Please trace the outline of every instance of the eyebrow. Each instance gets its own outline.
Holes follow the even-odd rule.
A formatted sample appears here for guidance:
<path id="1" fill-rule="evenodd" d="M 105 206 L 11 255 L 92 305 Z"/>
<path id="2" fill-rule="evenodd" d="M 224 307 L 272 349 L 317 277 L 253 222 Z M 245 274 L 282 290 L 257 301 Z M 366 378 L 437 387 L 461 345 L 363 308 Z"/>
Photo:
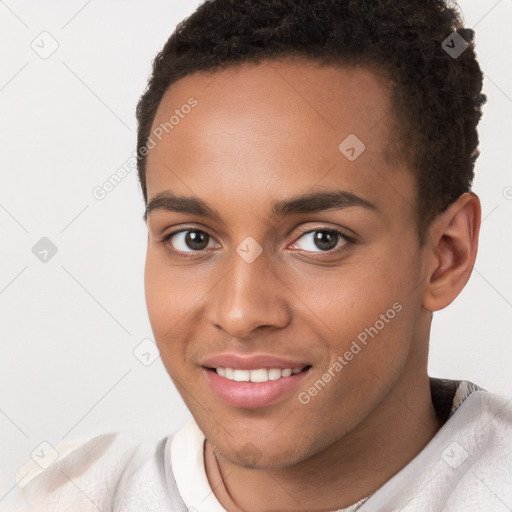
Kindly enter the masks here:
<path id="1" fill-rule="evenodd" d="M 284 200 L 275 201 L 272 205 L 271 218 L 275 220 L 293 215 L 314 213 L 332 209 L 343 209 L 351 207 L 361 207 L 376 212 L 380 211 L 376 205 L 350 192 L 342 190 L 333 190 L 313 193 L 294 197 Z M 223 224 L 225 224 L 218 212 L 200 199 L 193 197 L 174 196 L 169 190 L 155 195 L 147 204 L 143 219 L 147 222 L 147 216 L 152 212 L 157 210 L 191 214 L 213 219 Z"/>

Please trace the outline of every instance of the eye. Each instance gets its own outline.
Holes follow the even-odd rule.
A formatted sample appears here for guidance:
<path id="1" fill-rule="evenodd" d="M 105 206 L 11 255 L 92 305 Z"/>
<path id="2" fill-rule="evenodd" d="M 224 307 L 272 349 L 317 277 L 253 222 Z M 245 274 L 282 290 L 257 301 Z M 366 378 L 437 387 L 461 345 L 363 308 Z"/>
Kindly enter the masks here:
<path id="1" fill-rule="evenodd" d="M 350 237 L 343 232 L 332 228 L 322 227 L 304 232 L 300 238 L 290 248 L 297 248 L 298 242 L 300 240 L 304 240 L 300 249 L 310 252 L 328 252 L 337 250 L 354 241 L 352 237 Z"/>
<path id="2" fill-rule="evenodd" d="M 210 247 L 209 243 L 214 241 L 210 235 L 204 231 L 197 229 L 184 229 L 186 230 L 175 231 L 166 235 L 161 242 L 165 246 L 172 252 L 179 253 L 192 253 L 205 250 Z"/>
<path id="3" fill-rule="evenodd" d="M 344 250 L 350 245 L 355 242 L 353 238 L 340 230 L 328 227 L 321 227 L 304 231 L 294 244 L 289 248 L 296 249 L 300 249 L 308 252 L 325 253 L 336 253 L 340 250 Z M 215 248 L 215 241 L 211 235 L 204 231 L 199 229 L 180 229 L 172 232 L 166 235 L 160 242 L 166 249 L 177 256 L 190 257 L 209 248 Z"/>

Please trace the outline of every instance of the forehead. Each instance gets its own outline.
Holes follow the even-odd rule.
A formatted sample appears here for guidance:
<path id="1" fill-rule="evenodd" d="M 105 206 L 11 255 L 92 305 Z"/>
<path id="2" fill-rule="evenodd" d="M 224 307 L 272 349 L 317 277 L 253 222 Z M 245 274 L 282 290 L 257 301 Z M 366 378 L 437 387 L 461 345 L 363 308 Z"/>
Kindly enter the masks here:
<path id="1" fill-rule="evenodd" d="M 296 194 L 312 189 L 345 188 L 378 203 L 383 192 L 393 194 L 394 186 L 389 183 L 398 177 L 403 182 L 411 181 L 410 174 L 389 161 L 386 153 L 394 120 L 390 106 L 390 84 L 381 76 L 368 68 L 323 66 L 307 61 L 264 61 L 258 64 L 242 64 L 211 73 L 194 73 L 178 81 L 169 88 L 161 102 L 153 123 L 152 132 L 158 131 L 159 137 L 153 137 L 155 145 L 148 154 L 146 179 L 149 198 L 165 190 L 191 195 L 230 198 L 230 194 L 245 197 L 249 204 L 252 196 L 260 205 L 262 197 L 271 195 L 275 198 Z M 412 195 L 412 183 L 405 183 L 409 188 L 403 193 Z M 387 184 L 383 189 L 383 179 Z"/>

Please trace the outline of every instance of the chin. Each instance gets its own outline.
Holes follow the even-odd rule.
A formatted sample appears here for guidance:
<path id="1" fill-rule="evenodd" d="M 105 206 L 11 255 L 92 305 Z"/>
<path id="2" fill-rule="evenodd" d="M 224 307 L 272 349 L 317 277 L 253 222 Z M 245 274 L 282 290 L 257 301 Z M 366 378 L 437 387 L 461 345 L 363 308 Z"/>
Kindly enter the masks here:
<path id="1" fill-rule="evenodd" d="M 216 445 L 214 450 L 217 456 L 232 464 L 243 467 L 247 469 L 264 470 L 277 470 L 287 468 L 299 463 L 308 458 L 308 449 L 303 449 L 294 442 L 287 445 L 281 440 L 275 440 L 270 443 L 268 439 L 260 443 L 254 439 L 245 441 L 240 448 L 230 445 L 224 451 L 221 446 Z"/>

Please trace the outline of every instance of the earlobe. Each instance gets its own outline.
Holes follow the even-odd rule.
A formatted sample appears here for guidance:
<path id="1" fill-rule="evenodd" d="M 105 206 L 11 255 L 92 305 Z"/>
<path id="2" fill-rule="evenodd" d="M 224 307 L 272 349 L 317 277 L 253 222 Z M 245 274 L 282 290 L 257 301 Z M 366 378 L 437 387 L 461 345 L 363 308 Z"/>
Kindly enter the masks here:
<path id="1" fill-rule="evenodd" d="M 432 256 L 428 264 L 426 279 L 427 283 L 423 299 L 423 306 L 430 311 L 441 310 L 450 304 L 460 293 L 469 280 L 476 258 L 478 246 L 478 239 L 481 220 L 481 207 L 479 198 L 472 191 L 463 194 L 444 212 L 431 225 L 429 244 Z"/>

